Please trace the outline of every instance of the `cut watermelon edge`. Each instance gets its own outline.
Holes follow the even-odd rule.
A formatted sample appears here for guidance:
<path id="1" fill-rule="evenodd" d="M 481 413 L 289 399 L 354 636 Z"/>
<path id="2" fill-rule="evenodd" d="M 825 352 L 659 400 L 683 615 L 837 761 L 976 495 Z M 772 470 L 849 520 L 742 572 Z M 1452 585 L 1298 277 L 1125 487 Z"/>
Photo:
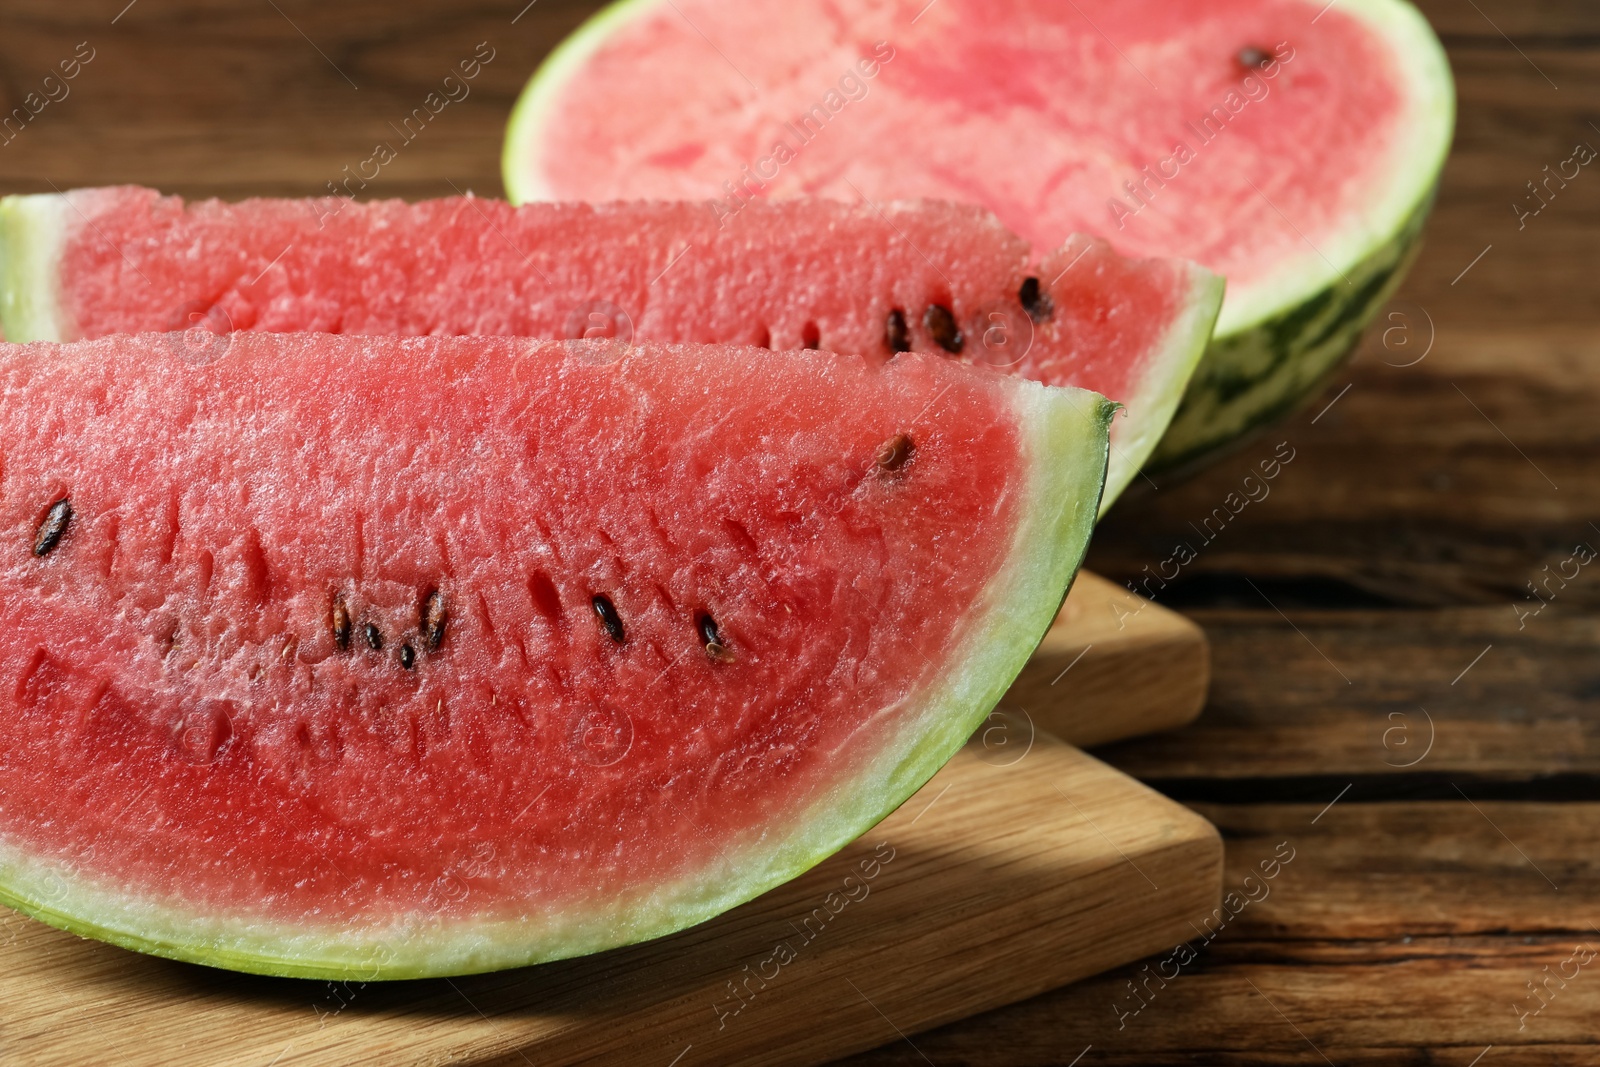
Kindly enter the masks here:
<path id="1" fill-rule="evenodd" d="M 152 955 L 262 975 L 339 980 L 394 980 L 486 972 L 577 956 L 657 938 L 699 924 L 796 877 L 867 832 L 909 798 L 948 761 L 1000 700 L 1054 619 L 1088 548 L 1107 470 L 1109 425 L 1116 406 L 1096 394 L 1017 380 L 1012 399 L 1025 444 L 1028 489 L 1008 555 L 982 592 L 957 650 L 922 690 L 906 697 L 921 709 L 854 773 L 785 827 L 755 826 L 750 844 L 723 851 L 724 868 L 656 887 L 641 898 L 597 902 L 593 909 L 529 917 L 447 921 L 434 916 L 413 916 L 359 929 L 318 927 L 238 914 L 212 914 L 202 905 L 133 895 L 59 859 L 37 855 L 0 839 L 0 902 L 60 929 Z"/>
<path id="2" fill-rule="evenodd" d="M 5 339 L 14 342 L 65 340 L 59 289 L 59 261 L 65 242 L 70 199 L 58 194 L 9 195 L 0 199 L 0 276 L 5 284 L 0 296 L 0 325 Z"/>
<path id="3" fill-rule="evenodd" d="M 1140 387 L 1134 394 L 1120 400 L 1127 421 L 1111 442 L 1112 451 L 1100 513 L 1105 514 L 1140 473 L 1162 443 L 1212 340 L 1214 326 L 1224 299 L 1225 279 L 1195 264 L 1185 263 L 1191 280 L 1182 315 L 1176 317 L 1139 378 Z"/>

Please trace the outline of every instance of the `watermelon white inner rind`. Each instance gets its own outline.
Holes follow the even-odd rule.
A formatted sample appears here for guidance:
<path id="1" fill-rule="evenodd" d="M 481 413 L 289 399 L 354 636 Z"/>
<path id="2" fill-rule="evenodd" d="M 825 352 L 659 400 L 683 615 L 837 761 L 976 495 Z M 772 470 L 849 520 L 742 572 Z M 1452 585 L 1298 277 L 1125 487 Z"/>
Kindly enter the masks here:
<path id="1" fill-rule="evenodd" d="M 5 284 L 0 296 L 0 323 L 4 324 L 7 337 L 14 341 L 43 340 L 63 340 L 59 311 L 58 264 L 67 229 L 65 215 L 72 209 L 65 197 L 42 195 L 22 198 L 8 197 L 0 200 L 0 277 Z"/>
<path id="2" fill-rule="evenodd" d="M 17 841 L 6 829 L 6 805 L 0 804 L 0 901 L 64 929 L 156 955 L 265 974 L 355 980 L 392 979 L 484 971 L 574 956 L 667 934 L 705 920 L 799 874 L 866 831 L 909 797 L 945 762 L 999 700 L 1053 619 L 1086 549 L 1103 482 L 1112 404 L 1088 394 L 987 374 L 982 377 L 999 383 L 1017 434 L 1020 498 L 994 502 L 1016 516 L 1003 553 L 963 618 L 953 653 L 893 706 L 877 709 L 837 738 L 838 766 L 851 769 L 813 802 L 719 842 L 720 859 L 684 877 L 638 886 L 620 896 L 580 897 L 557 910 L 534 907 L 517 916 L 421 911 L 367 921 L 319 921 L 314 910 L 295 921 L 276 920 L 242 907 L 209 908 L 184 899 L 185 870 L 170 871 L 166 890 L 105 879 L 93 870 L 97 856 L 68 861 Z M 75 358 L 115 382 L 118 371 L 142 363 L 163 389 L 254 352 L 255 366 L 278 364 L 333 341 L 286 334 L 288 349 L 271 349 L 267 334 L 240 335 L 223 361 L 163 378 L 173 343 L 169 337 L 147 336 L 85 343 Z M 441 349 L 433 338 L 399 342 L 372 339 L 372 353 L 431 370 L 430 381 L 457 364 L 434 365 Z M 98 528 L 90 524 L 53 551 L 92 552 Z M 490 340 L 477 366 L 503 366 L 511 342 Z M 662 359 L 702 360 L 688 349 L 645 350 L 630 354 L 622 365 L 663 350 Z M 81 556 L 10 566 L 26 575 L 55 573 L 30 568 L 87 559 Z M 343 341 L 329 350 L 335 359 L 360 358 L 361 349 Z M 29 353 L 22 362 L 43 358 L 67 367 L 66 352 Z M 756 366 L 755 356 L 731 349 L 728 366 Z M 212 386 L 203 379 L 192 386 L 204 412 Z M 914 353 L 893 374 L 920 374 Z M 958 369 L 936 360 L 921 365 L 946 376 Z M 75 523 L 93 523 L 88 499 Z M 875 739 L 864 751 L 849 751 L 870 733 Z M 803 390 L 813 380 L 797 369 Z M 440 670 L 453 663 L 448 646 Z M 873 731 L 879 719 L 895 728 Z"/>
<path id="3" fill-rule="evenodd" d="M 184 201 L 134 186 L 0 198 L 0 260 L 8 264 L 0 316 L 10 341 L 63 341 L 186 327 L 395 335 L 467 334 L 572 337 L 597 307 L 621 318 L 635 336 L 652 340 L 766 344 L 887 356 L 885 318 L 891 308 L 901 309 L 912 350 L 940 350 L 920 314 L 931 301 L 948 305 L 965 339 L 959 359 L 985 363 L 1049 384 L 1086 387 L 1125 405 L 1114 425 L 1103 512 L 1117 499 L 1158 444 L 1203 353 L 1223 295 L 1223 280 L 1190 262 L 1124 259 L 1103 243 L 1077 234 L 1053 251 L 1034 251 L 981 208 L 930 201 L 854 206 L 826 200 L 750 205 L 729 224 L 707 202 L 508 205 L 502 201 L 456 198 L 420 202 L 315 200 Z M 1035 321 L 1021 306 L 1018 287 L 1035 276 L 1046 312 Z"/>
<path id="4" fill-rule="evenodd" d="M 1231 0 L 1201 5 L 1161 0 L 946 2 L 931 6 L 911 0 L 618 1 L 581 28 L 548 58 L 525 89 L 509 124 L 502 173 L 512 200 L 665 196 L 894 198 L 938 197 L 982 203 L 1039 248 L 1071 232 L 1100 233 L 1124 255 L 1186 257 L 1228 277 L 1228 291 L 1210 348 L 1150 466 L 1160 470 L 1190 464 L 1303 401 L 1348 352 L 1409 265 L 1452 136 L 1455 95 L 1448 62 L 1427 20 L 1406 0 Z M 844 103 L 835 89 L 821 132 L 796 141 L 796 121 L 863 58 L 888 55 Z M 1242 55 L 1280 50 L 1286 57 L 1230 117 L 1219 105 L 1249 72 Z M 1212 140 L 1195 125 L 1215 107 L 1228 127 Z M 1180 140 L 1195 155 L 1169 171 Z M 763 169 L 778 141 L 793 151 Z M 1142 175 L 1153 167 L 1168 179 L 1155 188 Z M 739 57 L 737 71 L 717 55 Z"/>
<path id="5" fill-rule="evenodd" d="M 1168 433 L 1186 389 L 1201 365 L 1207 350 L 1206 342 L 1196 343 L 1198 338 L 1210 339 L 1218 312 L 1224 301 L 1224 279 L 1196 269 L 1192 299 L 1171 326 L 1149 363 L 1149 370 L 1134 380 L 1135 390 L 1127 396 L 1115 398 L 1123 407 L 1119 419 L 1134 411 L 1140 414 L 1113 434 L 1105 497 L 1101 509 L 1102 515 L 1132 483 Z"/>

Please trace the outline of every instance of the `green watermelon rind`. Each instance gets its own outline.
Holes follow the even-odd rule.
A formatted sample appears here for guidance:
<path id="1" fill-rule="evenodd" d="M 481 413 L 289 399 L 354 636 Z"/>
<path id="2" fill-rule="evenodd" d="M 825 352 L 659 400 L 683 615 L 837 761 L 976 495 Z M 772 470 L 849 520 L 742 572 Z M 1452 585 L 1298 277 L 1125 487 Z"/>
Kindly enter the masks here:
<path id="1" fill-rule="evenodd" d="M 1395 292 L 1421 248 L 1422 231 L 1432 203 L 1431 191 L 1394 239 L 1347 273 L 1350 281 L 1333 284 L 1286 313 L 1247 331 L 1214 338 L 1189 385 L 1167 432 L 1147 465 L 1148 472 L 1162 477 L 1194 470 L 1294 411 L 1318 393 L 1359 344 L 1367 326 Z"/>
<path id="2" fill-rule="evenodd" d="M 722 865 L 634 898 L 598 902 L 586 912 L 544 913 L 527 920 L 444 921 L 429 915 L 362 929 L 289 925 L 141 899 L 57 860 L 33 854 L 0 840 L 0 902 L 61 929 L 148 954 L 233 970 L 276 976 L 355 981 L 394 980 L 485 972 L 562 959 L 662 937 L 712 918 L 806 871 L 865 833 L 902 804 L 943 766 L 998 703 L 1052 622 L 1087 549 L 1107 471 L 1109 423 L 1117 405 L 1083 390 L 1053 389 L 1014 379 L 1007 382 L 1024 445 L 1027 485 L 1008 554 L 969 615 L 970 626 L 950 660 L 929 671 L 924 687 L 907 696 L 902 705 L 914 709 L 889 744 L 881 744 L 855 771 L 786 827 L 765 826 L 722 852 Z"/>
<path id="3" fill-rule="evenodd" d="M 1164 472 L 1197 467 L 1236 440 L 1303 404 L 1356 345 L 1363 329 L 1399 283 L 1412 258 L 1449 149 L 1455 114 L 1454 85 L 1443 48 L 1424 16 L 1408 0 L 1343 0 L 1337 10 L 1366 22 L 1393 49 L 1410 90 L 1414 124 L 1402 141 L 1405 155 L 1382 173 L 1386 182 L 1359 217 L 1347 220 L 1335 239 L 1247 290 L 1232 286 L 1209 344 L 1163 437 L 1149 455 L 1147 470 Z M 529 81 L 512 113 L 502 158 L 504 184 L 513 202 L 549 198 L 538 167 L 539 134 L 568 80 L 618 26 L 665 0 L 614 0 L 553 51 Z M 1378 274 L 1385 280 L 1370 288 Z"/>
<path id="4" fill-rule="evenodd" d="M 1184 310 L 1174 318 L 1161 342 L 1154 348 L 1144 369 L 1137 379 L 1138 386 L 1131 395 L 1116 398 L 1122 406 L 1121 418 L 1126 419 L 1111 438 L 1111 458 L 1100 512 L 1103 516 L 1141 472 L 1166 435 L 1185 394 L 1185 388 L 1202 365 L 1224 297 L 1225 280 L 1195 264 L 1188 264 L 1192 284 L 1182 304 Z"/>
<path id="5" fill-rule="evenodd" d="M 8 342 L 62 340 L 58 265 L 65 238 L 67 213 L 71 208 L 67 198 L 52 193 L 0 197 L 0 284 L 0 325 Z"/>
<path id="6" fill-rule="evenodd" d="M 1299 268 L 1274 277 L 1271 287 L 1225 305 L 1213 339 L 1148 467 L 1152 473 L 1181 472 L 1199 467 L 1232 444 L 1303 405 L 1358 345 L 1363 331 L 1399 286 L 1416 255 L 1453 136 L 1456 101 L 1449 63 L 1441 43 L 1424 16 L 1406 0 L 1344 0 L 1337 10 L 1367 22 L 1392 48 L 1407 79 L 1413 123 L 1401 140 L 1404 154 L 1384 174 L 1390 181 L 1359 218 L 1347 220 L 1337 241 L 1302 257 Z"/>

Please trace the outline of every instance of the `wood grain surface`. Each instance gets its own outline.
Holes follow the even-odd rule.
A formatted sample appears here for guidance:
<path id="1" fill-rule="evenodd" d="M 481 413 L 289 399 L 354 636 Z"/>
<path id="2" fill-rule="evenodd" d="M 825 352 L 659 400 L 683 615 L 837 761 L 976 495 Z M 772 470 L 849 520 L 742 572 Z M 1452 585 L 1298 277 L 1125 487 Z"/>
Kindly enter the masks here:
<path id="1" fill-rule="evenodd" d="M 1386 327 L 1305 411 L 1198 477 L 1122 502 L 1099 531 L 1090 564 L 1118 582 L 1167 557 L 1192 520 L 1217 506 L 1264 450 L 1286 440 L 1297 452 L 1266 500 L 1250 506 L 1159 598 L 1204 626 L 1213 646 L 1212 698 L 1195 725 L 1166 736 L 1118 744 L 1100 754 L 1217 819 L 1226 833 L 1230 887 L 1284 839 L 1298 851 L 1265 900 L 1252 904 L 1124 1028 L 1111 1006 L 1141 971 L 1133 967 L 917 1037 L 915 1050 L 885 1028 L 885 1045 L 855 1062 L 879 1064 L 1476 1064 L 1595 1063 L 1600 974 L 1552 980 L 1580 943 L 1599 948 L 1594 829 L 1600 822 L 1600 571 L 1586 567 L 1533 617 L 1527 584 L 1560 567 L 1580 542 L 1600 548 L 1600 343 L 1600 176 L 1588 170 L 1522 230 L 1511 207 L 1528 182 L 1584 141 L 1600 147 L 1600 9 L 1589 0 L 1422 0 L 1449 53 L 1460 89 L 1457 137 L 1421 258 L 1383 320 Z M 70 93 L 0 149 L 0 184 L 12 192 L 131 180 L 190 195 L 308 194 L 356 163 L 480 40 L 497 50 L 465 102 L 451 105 L 373 184 L 370 194 L 412 197 L 498 191 L 498 139 L 516 90 L 549 46 L 598 6 L 590 2 L 215 0 L 10 0 L 0 12 L 0 102 L 10 109 L 83 40 L 97 50 Z M 1546 989 L 1544 1010 L 1523 1020 L 1531 981 Z"/>
<path id="2" fill-rule="evenodd" d="M 1202 818 L 1066 744 L 1039 733 L 1025 745 L 998 745 L 982 732 L 915 797 L 861 840 L 800 878 L 714 920 L 666 939 L 586 958 L 484 976 L 393 983 L 323 982 L 256 978 L 155 959 L 77 938 L 5 911 L 0 927 L 0 1060 L 6 1064 L 263 1065 L 582 1064 L 813 1064 L 1037 993 L 1187 940 L 1191 924 L 1218 908 L 1222 854 L 1220 838 Z"/>
<path id="3" fill-rule="evenodd" d="M 1210 677 L 1210 650 L 1203 631 L 1191 621 L 1089 571 L 1080 572 L 1059 615 L 1002 702 L 1001 709 L 1077 746 L 1094 746 L 1174 729 L 1192 722 L 1204 705 Z"/>

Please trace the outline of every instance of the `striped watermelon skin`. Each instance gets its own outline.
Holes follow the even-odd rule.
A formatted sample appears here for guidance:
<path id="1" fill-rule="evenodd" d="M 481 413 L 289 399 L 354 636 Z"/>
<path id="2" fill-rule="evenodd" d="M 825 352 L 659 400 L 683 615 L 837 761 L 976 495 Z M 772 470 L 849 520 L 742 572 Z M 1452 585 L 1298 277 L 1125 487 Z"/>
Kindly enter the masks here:
<path id="1" fill-rule="evenodd" d="M 1364 332 L 1398 288 L 1421 249 L 1423 229 L 1433 203 L 1432 191 L 1394 238 L 1346 273 L 1350 281 L 1338 281 L 1285 313 L 1255 327 L 1213 339 L 1186 390 L 1174 418 L 1146 466 L 1151 473 L 1173 476 L 1193 471 L 1249 440 L 1251 436 L 1295 411 L 1320 392 L 1328 379 L 1360 345 Z"/>

